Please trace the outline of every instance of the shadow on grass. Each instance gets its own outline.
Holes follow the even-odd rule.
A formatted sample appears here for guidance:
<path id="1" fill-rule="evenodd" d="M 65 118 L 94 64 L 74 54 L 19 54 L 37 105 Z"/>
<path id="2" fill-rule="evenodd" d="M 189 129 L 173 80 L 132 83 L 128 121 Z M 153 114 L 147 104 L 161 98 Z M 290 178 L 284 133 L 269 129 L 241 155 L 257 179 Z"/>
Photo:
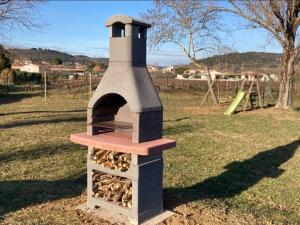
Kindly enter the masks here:
<path id="1" fill-rule="evenodd" d="M 76 110 L 60 111 L 46 111 L 40 110 L 42 111 L 28 111 L 14 112 L 4 113 L 0 113 L 0 116 L 14 115 L 23 114 L 27 114 L 42 113 L 71 113 L 82 112 L 86 112 L 86 110 Z"/>
<path id="2" fill-rule="evenodd" d="M 245 112 L 249 112 L 257 110 L 260 110 L 261 109 L 260 106 L 256 106 L 253 108 L 247 108 Z M 269 103 L 271 104 L 267 104 L 263 106 L 263 109 L 267 109 L 274 108 L 275 106 L 275 104 L 271 103 L 273 104 Z M 243 108 L 241 109 L 242 108 L 238 109 L 235 111 L 235 114 L 242 113 L 244 112 Z"/>
<path id="3" fill-rule="evenodd" d="M 18 121 L 2 125 L 0 125 L 0 129 L 4 129 L 11 128 L 28 126 L 35 125 L 45 124 L 49 123 L 50 124 L 66 122 L 79 122 L 86 121 L 86 117 L 67 117 L 65 118 L 60 118 L 44 120 L 32 120 Z"/>
<path id="4" fill-rule="evenodd" d="M 0 162 L 5 163 L 16 160 L 21 161 L 38 159 L 42 157 L 50 157 L 54 155 L 62 153 L 66 153 L 78 151 L 82 151 L 86 150 L 86 146 L 80 146 L 70 143 L 66 144 L 59 145 L 43 146 L 38 146 L 33 149 L 14 151 L 16 150 L 0 152 Z"/>
<path id="5" fill-rule="evenodd" d="M 187 124 L 178 124 L 174 126 L 169 126 L 164 129 L 163 131 L 164 135 L 176 135 L 187 132 L 191 132 L 194 131 L 195 128 L 191 125 Z"/>
<path id="6" fill-rule="evenodd" d="M 10 212 L 16 211 L 22 208 L 38 204 L 60 199 L 66 198 L 70 198 L 78 196 L 82 193 L 86 186 L 86 174 L 83 173 L 78 175 L 71 177 L 63 179 L 51 181 L 47 180 L 20 180 L 4 181 L 0 181 L 0 216 Z"/>
<path id="7" fill-rule="evenodd" d="M 171 120 L 165 120 L 162 122 L 176 122 L 189 119 L 191 117 L 183 117 L 179 118 Z"/>
<path id="8" fill-rule="evenodd" d="M 199 200 L 214 199 L 229 198 L 240 194 L 256 184 L 264 178 L 277 178 L 285 171 L 279 167 L 293 157 L 300 144 L 300 140 L 296 140 L 286 145 L 277 147 L 260 153 L 249 159 L 247 159 L 241 162 L 233 162 L 225 166 L 226 171 L 217 176 L 209 178 L 192 186 L 183 188 L 169 188 L 164 190 L 167 208 L 173 208 L 179 205 Z"/>
<path id="9" fill-rule="evenodd" d="M 262 107 L 265 109 L 276 107 L 274 106 L 277 104 L 273 103 L 269 103 L 265 105 Z"/>
<path id="10" fill-rule="evenodd" d="M 0 95 L 0 104 L 8 104 L 20 101 L 24 99 L 25 98 L 29 98 L 33 97 L 38 96 L 41 94 L 39 93 L 12 93 L 14 94 L 4 95 Z"/>

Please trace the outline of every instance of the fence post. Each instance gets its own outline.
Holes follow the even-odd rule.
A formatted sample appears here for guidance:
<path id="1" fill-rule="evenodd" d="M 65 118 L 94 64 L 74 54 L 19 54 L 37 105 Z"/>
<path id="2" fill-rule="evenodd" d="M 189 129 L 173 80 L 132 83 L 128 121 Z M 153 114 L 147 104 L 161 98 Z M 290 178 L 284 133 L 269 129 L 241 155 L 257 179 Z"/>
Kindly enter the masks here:
<path id="1" fill-rule="evenodd" d="M 92 70 L 89 75 L 90 75 L 89 84 L 89 99 L 91 99 L 92 95 Z"/>
<path id="2" fill-rule="evenodd" d="M 44 72 L 44 99 L 46 102 L 47 98 L 47 74 L 45 70 Z"/>

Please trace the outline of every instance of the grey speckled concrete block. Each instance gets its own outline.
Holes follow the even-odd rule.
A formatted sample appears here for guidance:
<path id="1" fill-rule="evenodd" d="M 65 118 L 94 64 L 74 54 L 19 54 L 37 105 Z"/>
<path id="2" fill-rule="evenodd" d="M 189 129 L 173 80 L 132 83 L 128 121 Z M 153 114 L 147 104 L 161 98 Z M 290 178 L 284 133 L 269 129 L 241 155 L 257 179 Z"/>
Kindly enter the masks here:
<path id="1" fill-rule="evenodd" d="M 115 15 L 108 19 L 105 24 L 110 30 L 110 41 L 109 39 L 110 49 L 109 66 L 90 101 L 88 105 L 88 134 L 93 135 L 97 134 L 98 130 L 93 127 L 93 124 L 106 121 L 111 121 L 124 122 L 132 125 L 132 142 L 137 143 L 158 139 L 162 137 L 162 104 L 154 86 L 146 65 L 146 49 L 147 29 L 151 25 L 136 19 L 122 15 Z"/>
<path id="2" fill-rule="evenodd" d="M 120 214 L 128 219 L 133 224 L 141 224 L 146 221 L 163 213 L 163 196 L 162 190 L 163 182 L 163 162 L 162 153 L 148 156 L 132 155 L 132 159 L 130 168 L 127 172 L 122 172 L 105 168 L 93 162 L 89 158 L 93 150 L 90 146 L 88 153 L 87 172 L 87 207 L 92 210 L 98 207 L 108 211 L 112 211 Z M 132 208 L 125 208 L 111 202 L 104 201 L 102 198 L 96 198 L 92 196 L 92 171 L 95 170 L 111 174 L 128 178 L 132 181 Z"/>
<path id="3" fill-rule="evenodd" d="M 98 208 L 94 210 L 92 210 L 88 209 L 86 203 L 84 203 L 75 208 L 78 209 L 88 213 L 92 213 L 97 216 L 112 223 L 112 224 L 117 223 L 122 223 L 126 225 L 133 225 L 128 219 L 128 218 L 116 212 L 109 211 L 104 209 Z M 160 214 L 141 224 L 139 225 L 156 225 L 161 222 L 174 215 L 174 213 L 170 211 L 164 211 L 164 212 Z"/>

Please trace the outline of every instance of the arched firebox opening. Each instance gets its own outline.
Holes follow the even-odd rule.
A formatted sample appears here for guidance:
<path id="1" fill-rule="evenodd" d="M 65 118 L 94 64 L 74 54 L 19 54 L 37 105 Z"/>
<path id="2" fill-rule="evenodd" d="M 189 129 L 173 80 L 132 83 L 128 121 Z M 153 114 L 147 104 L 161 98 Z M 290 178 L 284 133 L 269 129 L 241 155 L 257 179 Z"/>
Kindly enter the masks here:
<path id="1" fill-rule="evenodd" d="M 118 133 L 122 132 L 123 133 L 132 133 L 132 126 L 133 120 L 131 111 L 127 102 L 122 96 L 114 93 L 110 93 L 105 95 L 98 100 L 94 106 L 93 111 L 93 117 L 95 122 L 93 123 L 94 131 L 99 134 L 100 133 L 114 132 Z"/>

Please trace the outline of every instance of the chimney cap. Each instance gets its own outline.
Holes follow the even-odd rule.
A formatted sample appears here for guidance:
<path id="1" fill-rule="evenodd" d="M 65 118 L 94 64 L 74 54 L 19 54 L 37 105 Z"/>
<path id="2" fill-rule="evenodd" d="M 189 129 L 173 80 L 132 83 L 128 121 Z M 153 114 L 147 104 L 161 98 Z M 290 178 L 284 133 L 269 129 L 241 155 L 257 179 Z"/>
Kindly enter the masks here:
<path id="1" fill-rule="evenodd" d="M 126 15 L 125 15 L 117 14 L 119 15 L 115 15 L 111 16 L 107 21 L 106 19 L 105 26 L 108 27 L 109 27 L 116 23 L 130 24 L 137 25 L 148 28 L 152 27 L 151 26 L 151 24 L 149 24 L 141 20 L 130 17 Z"/>

